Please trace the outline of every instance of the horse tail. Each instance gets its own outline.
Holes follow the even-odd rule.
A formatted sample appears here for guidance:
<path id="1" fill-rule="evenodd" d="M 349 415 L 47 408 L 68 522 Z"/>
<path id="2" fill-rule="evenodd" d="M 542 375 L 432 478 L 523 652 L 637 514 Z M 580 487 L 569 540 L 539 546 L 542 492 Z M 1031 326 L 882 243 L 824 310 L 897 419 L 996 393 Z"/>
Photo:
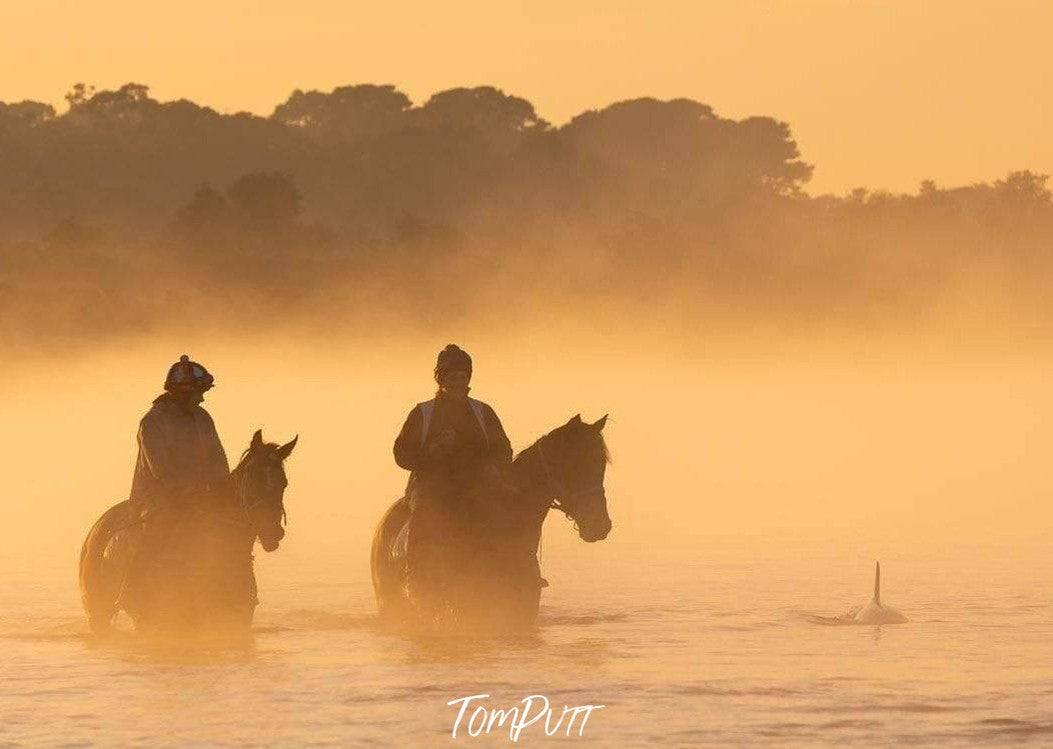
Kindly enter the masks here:
<path id="1" fill-rule="evenodd" d="M 82 604 L 87 615 L 91 631 L 96 634 L 105 634 L 111 631 L 113 619 L 119 608 L 118 599 L 124 580 L 127 562 L 121 554 L 107 555 L 107 549 L 117 532 L 128 525 L 130 503 L 126 500 L 115 505 L 105 512 L 91 527 L 82 546 L 79 565 L 79 578 Z"/>
<path id="2" fill-rule="evenodd" d="M 397 616 L 405 603 L 405 579 L 406 573 L 405 560 L 394 547 L 396 539 L 409 518 L 408 500 L 400 499 L 391 505 L 384 515 L 376 528 L 371 549 L 371 575 L 378 612 L 382 618 Z"/>

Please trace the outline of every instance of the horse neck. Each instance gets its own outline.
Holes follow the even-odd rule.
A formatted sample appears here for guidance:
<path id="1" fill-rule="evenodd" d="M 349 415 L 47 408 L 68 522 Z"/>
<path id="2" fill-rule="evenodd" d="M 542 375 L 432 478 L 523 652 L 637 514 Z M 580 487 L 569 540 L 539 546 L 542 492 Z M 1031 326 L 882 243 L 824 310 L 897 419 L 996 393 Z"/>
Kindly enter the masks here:
<path id="1" fill-rule="evenodd" d="M 517 504 L 531 517 L 531 526 L 536 524 L 538 533 L 551 505 L 552 497 L 551 477 L 546 472 L 540 445 L 541 440 L 518 454 L 512 464 L 512 480 L 519 494 Z"/>
<path id="2" fill-rule="evenodd" d="M 231 544 L 226 553 L 233 555 L 235 559 L 242 557 L 247 548 L 251 554 L 251 546 L 257 532 L 247 522 L 247 518 L 242 508 L 239 494 L 241 490 L 239 485 L 244 472 L 244 465 L 239 464 L 211 490 L 212 499 L 210 511 L 216 514 L 214 521 L 210 524 L 211 532 Z"/>
<path id="3" fill-rule="evenodd" d="M 238 505 L 239 479 L 244 469 L 243 465 L 238 465 L 225 476 L 221 482 L 211 488 L 211 493 L 213 497 L 213 507 L 218 510 L 225 510 L 234 511 Z"/>

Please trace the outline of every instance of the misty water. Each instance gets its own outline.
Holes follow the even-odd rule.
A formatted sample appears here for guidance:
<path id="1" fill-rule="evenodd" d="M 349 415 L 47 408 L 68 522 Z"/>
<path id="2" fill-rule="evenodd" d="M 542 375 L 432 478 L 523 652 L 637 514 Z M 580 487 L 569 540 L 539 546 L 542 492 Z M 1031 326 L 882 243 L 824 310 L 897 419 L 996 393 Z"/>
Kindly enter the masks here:
<path id="1" fill-rule="evenodd" d="M 488 706 L 509 707 L 528 695 L 543 694 L 557 705 L 606 705 L 593 713 L 577 742 L 610 745 L 733 743 L 964 743 L 1048 739 L 1053 733 L 1048 707 L 1053 690 L 1048 670 L 1053 623 L 1053 570 L 1044 549 L 1009 556 L 989 547 L 905 551 L 886 558 L 885 598 L 910 615 L 911 623 L 897 626 L 823 627 L 805 621 L 805 612 L 838 612 L 868 596 L 867 544 L 795 544 L 776 538 L 745 550 L 709 545 L 693 559 L 637 548 L 550 550 L 545 569 L 551 580 L 537 636 L 525 639 L 412 641 L 380 629 L 372 616 L 372 602 L 361 554 L 306 559 L 295 556 L 261 565 L 262 600 L 253 649 L 246 652 L 156 651 L 128 642 L 99 646 L 86 639 L 66 568 L 4 574 L 3 740 L 19 744 L 179 745 L 189 743 L 315 745 L 435 745 L 448 741 L 457 711 L 445 703 L 468 695 L 491 694 Z M 537 725 L 525 729 L 520 742 L 571 741 L 562 733 L 547 740 Z M 490 744 L 507 743 L 509 733 L 495 729 Z M 482 743 L 461 729 L 457 741 Z"/>
<path id="2" fill-rule="evenodd" d="M 447 340 L 416 341 L 395 349 L 364 341 L 317 346 L 263 341 L 189 350 L 217 374 L 207 402 L 231 457 L 238 455 L 257 426 L 272 440 L 302 439 L 288 466 L 288 536 L 279 552 L 255 555 L 261 602 L 250 649 L 150 648 L 130 635 L 99 643 L 87 635 L 76 586 L 76 553 L 90 522 L 127 490 L 134 454 L 134 431 L 178 345 L 170 340 L 97 352 L 82 358 L 28 360 L 5 385 L 3 443 L 8 500 L 0 510 L 8 538 L 0 555 L 0 705 L 0 742 L 33 745 L 435 745 L 448 741 L 458 712 L 448 701 L 488 693 L 487 707 L 510 708 L 529 695 L 544 694 L 556 707 L 597 704 L 583 732 L 545 738 L 540 723 L 524 729 L 520 743 L 567 742 L 601 745 L 1006 743 L 1052 737 L 1050 660 L 1053 631 L 1053 563 L 1044 538 L 1049 526 L 1047 456 L 1051 432 L 1041 361 L 1006 357 L 946 361 L 927 352 L 869 357 L 837 347 L 766 354 L 662 344 L 645 350 L 598 338 L 571 350 L 533 341 L 501 346 L 482 339 L 463 341 L 476 357 L 475 392 L 497 408 L 517 450 L 579 411 L 588 419 L 611 413 L 607 436 L 613 459 L 606 486 L 615 530 L 604 543 L 584 545 L 561 516 L 550 516 L 544 537 L 543 572 L 550 581 L 534 636 L 409 638 L 377 625 L 369 580 L 368 545 L 375 521 L 406 479 L 390 458 L 390 443 L 410 406 L 429 397 L 432 352 Z M 898 626 L 827 627 L 808 622 L 807 614 L 838 614 L 869 599 L 875 558 L 883 563 L 883 598 L 911 620 Z M 507 727 L 474 739 L 461 726 L 457 742 L 490 745 L 509 743 Z"/>

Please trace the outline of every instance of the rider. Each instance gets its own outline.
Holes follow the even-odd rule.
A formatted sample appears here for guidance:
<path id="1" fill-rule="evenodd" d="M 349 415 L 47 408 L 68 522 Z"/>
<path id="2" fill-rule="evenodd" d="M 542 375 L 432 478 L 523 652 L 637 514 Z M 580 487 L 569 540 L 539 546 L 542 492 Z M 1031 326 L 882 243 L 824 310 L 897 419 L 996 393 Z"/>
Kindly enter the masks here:
<path id="1" fill-rule="evenodd" d="M 229 475 L 229 465 L 212 418 L 201 406 L 206 391 L 213 387 L 215 378 L 202 366 L 184 355 L 169 369 L 164 385 L 165 392 L 153 401 L 153 406 L 141 420 L 137 437 L 139 450 L 130 495 L 134 514 L 150 513 L 162 509 L 179 509 L 199 500 L 207 491 Z"/>
<path id="2" fill-rule="evenodd" d="M 139 448 L 129 499 L 131 519 L 143 521 L 132 543 L 124 585 L 119 595 L 125 609 L 139 608 L 157 592 L 151 584 L 151 572 L 160 561 L 175 528 L 190 507 L 200 503 L 208 491 L 229 475 L 228 462 L 211 416 L 201 407 L 205 392 L 213 386 L 214 379 L 203 366 L 183 355 L 169 370 L 164 385 L 165 392 L 154 400 L 151 408 L 140 421 L 137 439 Z"/>
<path id="3" fill-rule="evenodd" d="M 413 480 L 439 479 L 463 484 L 477 479 L 481 471 L 493 475 L 511 463 L 512 455 L 511 444 L 495 411 L 487 404 L 468 397 L 473 362 L 469 354 L 454 344 L 449 344 L 439 353 L 434 373 L 439 389 L 434 399 L 417 405 L 409 414 L 394 444 L 394 455 L 398 466 L 411 471 Z"/>
<path id="4" fill-rule="evenodd" d="M 434 399 L 417 405 L 409 414 L 394 444 L 394 457 L 399 466 L 412 472 L 406 493 L 412 518 L 407 547 L 407 562 L 411 587 L 420 590 L 421 579 L 434 573 L 436 565 L 451 561 L 450 553 L 459 545 L 449 537 L 457 531 L 465 514 L 461 505 L 468 495 L 486 485 L 494 486 L 503 479 L 512 459 L 511 444 L 495 411 L 487 404 L 468 397 L 472 366 L 470 354 L 451 343 L 439 353 L 434 373 L 439 389 Z"/>

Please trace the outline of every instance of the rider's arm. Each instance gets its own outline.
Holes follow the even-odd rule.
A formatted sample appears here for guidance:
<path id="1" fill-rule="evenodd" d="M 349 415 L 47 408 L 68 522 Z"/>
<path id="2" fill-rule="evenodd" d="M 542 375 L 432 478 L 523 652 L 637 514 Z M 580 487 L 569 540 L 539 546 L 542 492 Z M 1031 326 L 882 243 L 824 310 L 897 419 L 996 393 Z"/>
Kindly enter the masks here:
<path id="1" fill-rule="evenodd" d="M 185 483 L 173 465 L 170 445 L 160 424 L 148 416 L 141 421 L 137 437 L 139 448 L 139 470 L 151 476 L 153 480 L 152 485 L 144 494 L 143 499 L 151 509 L 163 506 L 174 501 L 179 502 L 185 491 Z"/>
<path id="2" fill-rule="evenodd" d="M 170 468 L 170 458 L 167 442 L 160 426 L 153 419 L 146 417 L 140 423 L 137 438 L 141 465 L 162 485 L 167 485 L 173 477 Z"/>
<path id="3" fill-rule="evenodd" d="M 205 432 L 207 436 L 207 445 L 209 465 L 209 482 L 216 485 L 228 476 L 230 471 L 227 458 L 213 420 L 208 412 L 201 409 L 205 422 Z"/>
<path id="4" fill-rule="evenodd" d="M 510 441 L 496 412 L 491 408 L 487 406 L 487 414 L 490 422 L 488 430 L 490 448 L 488 457 L 491 462 L 501 464 L 507 464 L 511 462 L 513 454 Z"/>
<path id="5" fill-rule="evenodd" d="M 421 444 L 422 426 L 423 416 L 420 407 L 415 407 L 409 414 L 394 444 L 393 451 L 396 463 L 404 469 L 411 471 L 421 470 L 427 466 L 427 456 Z"/>

